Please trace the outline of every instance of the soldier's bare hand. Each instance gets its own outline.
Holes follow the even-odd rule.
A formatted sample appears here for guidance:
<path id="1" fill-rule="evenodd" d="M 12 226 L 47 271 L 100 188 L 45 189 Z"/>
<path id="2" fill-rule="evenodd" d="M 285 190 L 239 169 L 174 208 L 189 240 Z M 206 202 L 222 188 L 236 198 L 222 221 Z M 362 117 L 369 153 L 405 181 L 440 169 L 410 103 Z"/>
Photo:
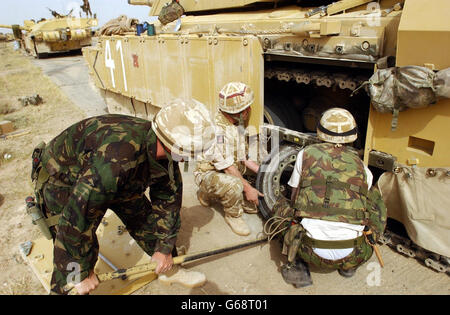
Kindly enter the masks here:
<path id="1" fill-rule="evenodd" d="M 78 294 L 83 295 L 85 295 L 89 293 L 98 287 L 99 283 L 99 281 L 96 275 L 92 270 L 89 275 L 89 276 L 79 283 L 75 285 L 76 291 L 77 289 Z"/>
<path id="2" fill-rule="evenodd" d="M 255 205 L 259 205 L 259 201 L 258 198 L 264 196 L 264 194 L 263 194 L 256 189 L 252 187 L 251 187 L 245 191 L 245 195 L 247 200 L 250 202 L 254 203 Z"/>
<path id="3" fill-rule="evenodd" d="M 157 274 L 164 273 L 171 269 L 173 265 L 173 263 L 172 254 L 170 254 L 166 255 L 159 252 L 155 252 L 152 256 L 151 260 L 157 262 L 157 266 L 155 270 L 156 275 Z"/>
<path id="4" fill-rule="evenodd" d="M 244 161 L 245 166 L 249 169 L 256 174 L 259 172 L 259 166 L 256 162 L 249 160 L 245 160 L 247 161 Z"/>

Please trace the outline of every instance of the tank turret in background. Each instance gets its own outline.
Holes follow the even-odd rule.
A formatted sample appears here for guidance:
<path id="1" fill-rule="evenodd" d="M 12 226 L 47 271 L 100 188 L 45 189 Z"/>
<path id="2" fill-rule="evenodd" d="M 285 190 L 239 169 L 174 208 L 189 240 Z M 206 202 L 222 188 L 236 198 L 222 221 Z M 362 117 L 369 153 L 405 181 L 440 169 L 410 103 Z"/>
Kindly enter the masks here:
<path id="1" fill-rule="evenodd" d="M 149 6 L 150 16 L 158 16 L 158 20 L 147 26 L 147 32 L 137 27 L 138 32 L 100 36 L 97 46 L 83 49 L 83 54 L 89 65 L 93 79 L 106 98 L 109 111 L 150 118 L 174 98 L 193 98 L 207 105 L 214 112 L 218 106 L 217 96 L 222 86 L 231 81 L 241 81 L 252 86 L 255 97 L 250 120 L 249 136 L 257 135 L 261 138 L 279 132 L 280 151 L 285 152 L 272 172 L 265 172 L 258 184 L 264 195 L 260 208 L 262 214 L 267 218 L 276 199 L 290 196 L 287 181 L 297 150 L 310 141 L 322 112 L 332 107 L 342 107 L 350 111 L 357 120 L 359 132 L 358 140 L 354 145 L 374 173 L 383 194 L 391 220 L 402 223 L 406 231 L 403 238 L 387 234 L 384 241 L 404 255 L 420 258 L 426 265 L 440 272 L 448 272 L 450 252 L 450 220 L 446 210 L 450 202 L 450 149 L 447 136 L 450 132 L 450 99 L 436 97 L 432 106 L 381 111 L 374 105 L 368 89 L 355 90 L 383 69 L 416 66 L 428 69 L 431 77 L 450 67 L 450 26 L 446 15 L 450 8 L 449 0 L 424 1 L 420 0 L 344 0 L 340 1 L 312 0 L 279 1 L 267 0 L 128 0 L 128 4 Z M 297 149 L 289 152 L 290 145 Z M 416 85 L 412 93 L 421 88 Z"/>

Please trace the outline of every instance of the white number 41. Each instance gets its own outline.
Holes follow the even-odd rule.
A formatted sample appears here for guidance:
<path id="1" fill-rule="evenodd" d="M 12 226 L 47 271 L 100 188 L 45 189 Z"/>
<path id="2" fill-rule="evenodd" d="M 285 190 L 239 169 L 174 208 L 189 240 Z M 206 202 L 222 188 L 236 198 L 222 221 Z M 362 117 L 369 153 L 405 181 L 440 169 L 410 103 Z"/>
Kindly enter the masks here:
<path id="1" fill-rule="evenodd" d="M 115 63 L 113 58 L 112 57 L 110 46 L 110 41 L 106 39 L 105 50 L 105 66 L 110 69 L 111 77 L 112 84 L 113 88 L 116 88 L 114 72 L 115 68 Z M 123 78 L 125 91 L 128 91 L 127 86 L 126 76 L 124 62 L 123 54 L 123 50 L 121 40 L 118 40 L 116 44 L 116 51 L 120 51 L 120 53 L 122 68 Z"/>

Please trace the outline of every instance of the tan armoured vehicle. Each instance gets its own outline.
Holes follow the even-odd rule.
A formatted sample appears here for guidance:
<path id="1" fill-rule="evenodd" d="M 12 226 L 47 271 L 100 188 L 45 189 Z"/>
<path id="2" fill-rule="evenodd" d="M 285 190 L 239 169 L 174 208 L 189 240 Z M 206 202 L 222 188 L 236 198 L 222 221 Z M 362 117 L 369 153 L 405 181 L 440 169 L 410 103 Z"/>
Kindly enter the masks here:
<path id="1" fill-rule="evenodd" d="M 450 217 L 447 212 L 450 201 L 450 148 L 447 136 L 450 132 L 450 99 L 436 98 L 429 102 L 435 104 L 418 108 L 383 110 L 373 102 L 376 94 L 368 93 L 377 86 L 373 80 L 384 69 L 406 69 L 410 66 L 419 66 L 422 71 L 429 70 L 432 76 L 450 67 L 450 27 L 447 14 L 450 9 L 450 2 L 446 0 L 379 0 L 308 1 L 234 0 L 128 0 L 129 4 L 151 6 L 150 16 L 159 16 L 159 20 L 138 31 L 100 37 L 97 46 L 82 49 L 93 79 L 106 99 L 110 112 L 134 115 L 151 119 L 156 112 L 175 98 L 194 98 L 216 111 L 218 91 L 229 81 L 241 81 L 251 85 L 256 97 L 250 119 L 249 136 L 271 141 L 272 153 L 261 159 L 266 170 L 258 175 L 257 186 L 265 195 L 260 206 L 261 213 L 266 219 L 272 215 L 271 208 L 278 197 L 289 196 L 288 178 L 297 153 L 302 146 L 319 141 L 314 135 L 317 122 L 322 112 L 330 107 L 343 107 L 351 111 L 358 123 L 359 139 L 354 146 L 374 172 L 388 208 L 389 225 L 382 241 L 405 255 L 418 258 L 429 267 L 440 272 L 449 272 L 450 242 Z M 370 79 L 369 88 L 355 90 Z M 400 223 L 404 233 L 396 229 L 394 223 Z M 273 149 L 279 143 L 279 152 Z"/>
<path id="2" fill-rule="evenodd" d="M 92 28 L 98 25 L 97 19 L 93 18 L 78 18 L 67 15 L 62 15 L 50 9 L 54 18 L 48 19 L 42 19 L 37 22 L 30 20 L 24 21 L 24 26 L 16 25 L 0 25 L 0 28 L 7 28 L 12 29 L 15 40 L 19 41 L 23 49 L 29 54 L 39 58 L 46 56 L 52 53 L 66 52 L 74 50 L 79 50 L 83 47 L 88 46 L 92 44 Z"/>

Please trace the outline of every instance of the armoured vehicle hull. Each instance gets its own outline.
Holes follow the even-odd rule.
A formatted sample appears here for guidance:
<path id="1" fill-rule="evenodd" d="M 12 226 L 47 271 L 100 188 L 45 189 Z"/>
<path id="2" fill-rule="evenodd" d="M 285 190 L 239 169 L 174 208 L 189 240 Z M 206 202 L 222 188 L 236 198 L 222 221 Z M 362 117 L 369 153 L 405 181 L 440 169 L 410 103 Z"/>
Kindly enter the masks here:
<path id="1" fill-rule="evenodd" d="M 13 29 L 15 39 L 20 42 L 23 49 L 29 54 L 39 58 L 52 53 L 65 52 L 75 50 L 79 50 L 84 47 L 92 44 L 92 32 L 91 28 L 97 26 L 97 20 L 90 18 L 78 18 L 67 16 L 47 20 L 43 20 L 36 23 L 32 21 L 25 21 L 24 26 L 14 25 L 0 25 L 0 28 L 8 28 Z"/>
<path id="2" fill-rule="evenodd" d="M 151 119 L 158 110 L 174 98 L 193 98 L 207 105 L 213 111 L 217 110 L 219 90 L 229 81 L 243 81 L 251 86 L 255 94 L 249 126 L 249 136 L 270 135 L 273 147 L 275 132 L 279 137 L 281 158 L 267 157 L 262 161 L 276 170 L 259 175 L 259 186 L 265 196 L 260 210 L 267 218 L 276 199 L 288 195 L 287 179 L 299 148 L 317 140 L 312 136 L 321 113 L 330 107 L 343 107 L 351 111 L 358 123 L 361 136 L 354 146 L 376 174 L 388 208 L 388 216 L 402 223 L 406 229 L 408 241 L 394 242 L 392 237 L 384 241 L 404 254 L 419 257 L 437 271 L 447 271 L 450 254 L 450 222 L 446 210 L 450 201 L 450 147 L 446 138 L 450 130 L 450 99 L 445 99 L 427 108 L 406 110 L 400 113 L 398 128 L 393 132 L 391 128 L 392 114 L 376 112 L 369 97 L 362 90 L 351 97 L 352 91 L 372 76 L 386 56 L 390 66 L 426 66 L 436 71 L 450 67 L 448 53 L 450 42 L 450 26 L 445 15 L 450 8 L 448 1 L 386 0 L 375 2 L 364 0 L 344 0 L 325 7 L 303 7 L 302 3 L 314 4 L 318 1 L 300 1 L 300 5 L 276 5 L 269 1 L 180 1 L 186 15 L 167 25 L 156 22 L 152 31 L 138 35 L 133 33 L 100 37 L 97 46 L 83 49 L 83 54 L 89 65 L 93 80 L 106 99 L 110 112 L 134 115 Z M 128 0 L 130 4 L 152 5 L 150 15 L 157 15 L 169 1 Z M 411 240 L 416 248 L 407 247 Z M 328 5 L 333 1 L 320 1 Z"/>

